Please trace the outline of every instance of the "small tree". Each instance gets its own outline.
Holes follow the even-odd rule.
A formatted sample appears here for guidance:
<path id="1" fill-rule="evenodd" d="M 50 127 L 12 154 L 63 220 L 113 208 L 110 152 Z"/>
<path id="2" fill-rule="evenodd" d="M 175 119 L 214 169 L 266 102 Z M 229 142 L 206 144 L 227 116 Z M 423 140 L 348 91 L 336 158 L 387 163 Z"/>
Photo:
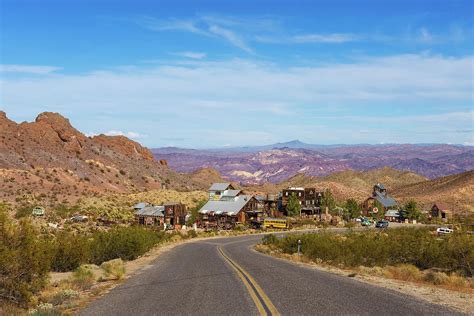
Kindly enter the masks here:
<path id="1" fill-rule="evenodd" d="M 400 212 L 402 219 L 406 219 L 405 218 L 413 220 L 419 220 L 421 217 L 421 212 L 418 208 L 417 202 L 414 200 L 410 200 L 405 204 L 403 208 Z"/>
<path id="2" fill-rule="evenodd" d="M 336 203 L 334 198 L 330 189 L 328 189 L 330 188 L 326 189 L 323 195 L 321 204 L 322 208 L 326 208 L 326 207 L 330 210 L 334 209 L 336 207 Z"/>
<path id="3" fill-rule="evenodd" d="M 200 200 L 197 205 L 193 208 L 192 207 L 190 217 L 188 221 L 188 225 L 191 225 L 195 223 L 198 217 L 198 212 L 207 202 L 207 200 Z"/>
<path id="4" fill-rule="evenodd" d="M 351 218 L 355 218 L 359 216 L 360 216 L 361 210 L 361 208 L 355 199 L 351 198 L 347 200 L 345 204 L 345 208 L 347 211 L 349 217 Z"/>
<path id="5" fill-rule="evenodd" d="M 287 203 L 286 209 L 288 216 L 296 216 L 300 214 L 301 206 L 299 201 L 295 193 L 292 193 L 288 200 L 288 205 Z"/>

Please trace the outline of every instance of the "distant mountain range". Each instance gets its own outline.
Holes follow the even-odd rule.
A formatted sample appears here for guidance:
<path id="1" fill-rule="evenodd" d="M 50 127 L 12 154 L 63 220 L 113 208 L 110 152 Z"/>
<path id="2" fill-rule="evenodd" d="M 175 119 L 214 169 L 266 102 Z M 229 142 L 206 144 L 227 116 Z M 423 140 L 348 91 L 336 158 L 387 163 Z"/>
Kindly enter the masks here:
<path id="1" fill-rule="evenodd" d="M 241 187 L 250 192 L 277 192 L 286 186 L 314 186 L 321 190 L 330 187 L 338 201 L 343 201 L 348 198 L 355 198 L 360 201 L 367 197 L 374 183 L 383 182 L 397 200 L 402 202 L 413 197 L 427 207 L 435 201 L 445 202 L 461 211 L 473 211 L 474 172 L 470 171 L 474 165 L 474 148 L 450 145 L 344 145 L 324 146 L 307 144 L 296 141 L 265 146 L 203 150 L 172 148 L 163 148 L 150 150 L 123 136 L 86 136 L 71 125 L 68 119 L 57 113 L 43 112 L 33 122 L 16 123 L 0 111 L 0 202 L 22 203 L 33 198 L 49 201 L 53 204 L 77 201 L 84 197 L 101 196 L 118 193 L 141 193 L 154 189 L 169 188 L 183 191 L 206 190 L 212 183 L 226 180 L 243 184 Z M 436 177 L 454 174 L 443 178 Z"/>
<path id="2" fill-rule="evenodd" d="M 366 144 L 354 145 L 320 145 L 308 144 L 296 140 L 292 141 L 263 146 L 200 150 L 169 147 L 152 149 L 154 156 L 158 159 L 166 159 L 171 168 L 180 172 L 192 172 L 202 168 L 214 168 L 226 179 L 246 184 L 277 183 L 301 173 L 310 176 L 325 176 L 335 172 L 346 170 L 364 171 L 384 167 L 390 167 L 403 171 L 411 171 L 429 178 L 433 178 L 450 175 L 467 171 L 474 169 L 474 148 L 469 146 L 438 144 L 393 144 L 371 145 Z"/>

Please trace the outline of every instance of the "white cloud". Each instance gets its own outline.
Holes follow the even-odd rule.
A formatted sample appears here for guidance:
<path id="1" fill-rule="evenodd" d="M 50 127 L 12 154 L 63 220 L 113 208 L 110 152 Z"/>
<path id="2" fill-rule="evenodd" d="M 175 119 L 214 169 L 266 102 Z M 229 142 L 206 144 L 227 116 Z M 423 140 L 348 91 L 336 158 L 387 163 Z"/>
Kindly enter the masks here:
<path id="1" fill-rule="evenodd" d="M 342 43 L 355 41 L 360 39 L 359 37 L 353 34 L 345 34 L 336 33 L 332 34 L 308 34 L 298 35 L 291 38 L 292 42 L 297 43 Z"/>
<path id="2" fill-rule="evenodd" d="M 346 33 L 319 34 L 316 33 L 309 34 L 303 34 L 291 36 L 286 36 L 282 35 L 278 36 L 261 36 L 259 35 L 255 37 L 255 40 L 262 43 L 283 44 L 299 44 L 314 43 L 337 44 L 356 41 L 360 41 L 363 37 L 354 34 Z"/>
<path id="3" fill-rule="evenodd" d="M 141 134 L 184 138 L 190 142 L 196 139 L 208 139 L 215 143 L 263 143 L 262 138 L 274 140 L 301 137 L 301 133 L 324 134 L 312 126 L 302 130 L 297 127 L 290 129 L 283 128 L 291 122 L 306 120 L 330 126 L 339 120 L 354 129 L 380 125 L 384 122 L 396 130 L 399 122 L 421 128 L 433 126 L 444 129 L 472 129 L 472 112 L 466 111 L 468 104 L 472 104 L 472 56 L 456 58 L 424 54 L 419 55 L 400 55 L 378 58 L 366 58 L 353 63 L 337 63 L 303 67 L 280 67 L 273 64 L 237 59 L 218 61 L 193 60 L 188 63 L 126 67 L 104 71 L 98 70 L 88 74 L 39 77 L 34 76 L 11 79 L 7 77 L 1 78 L 0 106 L 8 113 L 13 112 L 18 117 L 36 114 L 46 109 L 74 115 L 84 130 L 108 130 L 134 138 L 145 137 Z M 468 141 L 469 134 L 442 133 L 446 140 L 455 143 Z M 222 133 L 212 136 L 204 128 L 215 130 L 229 130 L 227 136 L 240 139 L 226 139 Z M 353 137 L 350 133 L 345 136 L 339 132 L 331 136 L 334 142 L 346 142 L 339 137 Z M 376 116 L 384 109 L 395 115 L 390 116 Z M 404 141 L 403 138 L 388 137 L 385 141 Z M 254 132 L 238 136 L 241 129 Z M 133 134 L 125 131 L 135 131 L 139 128 L 141 133 Z M 144 141 L 154 141 L 151 136 Z M 370 140 L 361 137 L 361 142 Z"/>
<path id="4" fill-rule="evenodd" d="M 3 64 L 5 65 L 0 65 L 0 73 L 15 73 L 34 74 L 38 74 L 40 75 L 47 74 L 63 69 L 60 67 L 49 66 L 29 65 L 23 65 L 7 64 Z"/>
<path id="5" fill-rule="evenodd" d="M 108 136 L 124 136 L 133 139 L 140 139 L 145 138 L 148 136 L 135 132 L 131 131 L 125 132 L 115 130 L 111 130 L 104 133 L 104 134 Z"/>
<path id="6" fill-rule="evenodd" d="M 114 130 L 111 130 L 104 133 L 103 134 L 107 136 L 124 136 L 131 139 L 141 139 L 149 137 L 146 135 L 131 131 L 126 132 Z M 86 136 L 89 137 L 97 136 L 101 134 L 102 133 L 88 132 L 90 133 L 85 133 Z"/>
<path id="7" fill-rule="evenodd" d="M 162 104 L 170 106 L 174 104 L 178 105 L 214 102 L 218 107 L 221 102 L 233 102 L 242 105 L 260 103 L 269 105 L 274 104 L 279 106 L 291 104 L 350 101 L 391 101 L 408 100 L 415 103 L 421 100 L 432 100 L 438 103 L 447 101 L 472 100 L 472 78 L 471 67 L 474 60 L 472 56 L 457 58 L 427 55 L 398 55 L 382 58 L 368 58 L 355 63 L 337 63 L 314 66 L 285 68 L 270 64 L 237 59 L 214 62 L 193 61 L 189 65 L 183 64 L 154 65 L 145 67 L 126 67 L 119 69 L 104 71 L 99 70 L 83 75 L 65 75 L 42 78 L 31 77 L 12 80 L 1 78 L 4 89 L 2 97 L 3 104 L 15 104 L 20 107 L 36 104 L 79 104 L 86 107 L 95 107 L 98 102 L 105 107 L 109 105 L 141 107 Z"/>
<path id="8" fill-rule="evenodd" d="M 216 25 L 212 25 L 208 28 L 210 32 L 223 38 L 229 42 L 233 45 L 247 52 L 252 53 L 252 51 L 241 37 L 232 31 L 228 29 Z"/>
<path id="9" fill-rule="evenodd" d="M 204 31 L 197 26 L 195 21 L 191 20 L 171 19 L 166 20 L 162 20 L 147 16 L 136 19 L 136 23 L 144 27 L 154 31 L 182 31 L 189 32 L 202 35 L 207 35 L 207 32 Z"/>
<path id="10" fill-rule="evenodd" d="M 420 41 L 426 43 L 430 43 L 434 41 L 434 35 L 428 31 L 428 29 L 424 27 L 422 27 L 419 31 L 419 37 Z"/>
<path id="11" fill-rule="evenodd" d="M 205 53 L 199 52 L 195 52 L 187 51 L 185 52 L 180 52 L 174 53 L 174 55 L 183 57 L 187 58 L 196 59 L 202 59 L 206 57 L 208 55 Z"/>

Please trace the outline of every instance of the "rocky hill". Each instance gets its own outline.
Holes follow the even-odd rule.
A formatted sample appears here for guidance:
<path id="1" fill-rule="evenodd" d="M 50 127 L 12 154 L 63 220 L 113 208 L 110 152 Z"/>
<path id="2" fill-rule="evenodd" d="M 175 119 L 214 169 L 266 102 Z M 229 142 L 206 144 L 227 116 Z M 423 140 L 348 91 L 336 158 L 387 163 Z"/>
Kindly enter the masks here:
<path id="1" fill-rule="evenodd" d="M 434 179 L 430 180 L 424 177 L 411 172 L 401 171 L 387 167 L 363 172 L 349 170 L 335 173 L 324 177 L 318 177 L 299 174 L 277 184 L 249 185 L 245 189 L 252 192 L 267 193 L 276 193 L 287 187 L 314 187 L 321 191 L 330 188 L 336 198 L 340 203 L 352 197 L 361 203 L 371 194 L 373 185 L 377 183 L 383 183 L 392 197 L 402 204 L 411 199 L 417 200 L 423 209 L 427 210 L 436 202 L 441 202 L 462 213 L 469 212 L 474 212 L 474 171 Z"/>
<path id="2" fill-rule="evenodd" d="M 309 176 L 302 174 L 298 174 L 288 179 L 277 184 L 251 185 L 246 187 L 247 189 L 271 193 L 276 193 L 287 187 L 315 187 L 319 190 L 331 189 L 338 200 L 343 201 L 349 198 L 354 198 L 360 201 L 364 200 L 372 191 L 373 185 L 377 183 L 383 183 L 387 188 L 390 191 L 427 180 L 425 177 L 409 172 L 396 170 L 396 169 L 386 167 L 363 172 L 350 170 L 337 172 L 325 177 Z"/>
<path id="3" fill-rule="evenodd" d="M 266 146 L 220 149 L 200 150 L 173 148 L 153 149 L 152 151 L 157 159 L 166 159 L 169 163 L 170 167 L 181 172 L 192 172 L 201 168 L 214 168 L 222 174 L 223 178 L 245 184 L 262 184 L 266 182 L 278 183 L 301 173 L 310 176 L 325 176 L 337 172 L 347 170 L 365 171 L 388 166 L 401 171 L 410 171 L 432 179 L 438 177 L 459 173 L 472 170 L 474 163 L 474 147 L 438 144 L 430 145 L 357 145 L 347 146 L 343 145 L 325 146 L 307 144 L 297 141 Z"/>
<path id="4" fill-rule="evenodd" d="M 470 171 L 458 174 L 434 179 L 396 188 L 393 192 L 392 195 L 396 198 L 403 201 L 413 198 L 421 203 L 427 208 L 436 202 L 441 202 L 451 206 L 451 209 L 455 211 L 469 211 L 474 212 L 474 171 Z"/>
<path id="5" fill-rule="evenodd" d="M 78 198 L 87 194 L 100 194 L 110 192 L 128 193 L 165 187 L 180 190 L 202 189 L 207 187 L 187 175 L 180 174 L 167 167 L 165 162 L 158 162 L 147 148 L 123 136 L 109 136 L 101 135 L 93 137 L 87 137 L 72 126 L 68 120 L 59 114 L 46 112 L 39 115 L 34 122 L 24 122 L 19 124 L 7 118 L 5 112 L 0 112 L 0 198 L 9 201 L 18 199 L 29 194 L 41 194 L 59 201 L 73 197 Z"/>

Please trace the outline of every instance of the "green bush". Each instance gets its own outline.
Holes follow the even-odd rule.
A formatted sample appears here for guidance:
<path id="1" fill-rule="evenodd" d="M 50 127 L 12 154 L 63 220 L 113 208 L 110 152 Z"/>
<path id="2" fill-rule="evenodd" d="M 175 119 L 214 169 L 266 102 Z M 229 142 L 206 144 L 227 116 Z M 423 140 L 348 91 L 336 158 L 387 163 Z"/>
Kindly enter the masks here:
<path id="1" fill-rule="evenodd" d="M 9 300 L 23 306 L 27 306 L 34 295 L 39 292 L 46 283 L 50 266 L 51 250 L 47 242 L 37 237 L 39 233 L 33 226 L 28 219 L 23 219 L 18 223 L 13 223 L 8 217 L 4 206 L 0 204 L 0 298 Z"/>
<path id="2" fill-rule="evenodd" d="M 98 232 L 93 234 L 91 243 L 90 244 L 90 262 L 99 265 L 103 262 L 118 258 L 125 260 L 133 260 L 142 255 L 152 248 L 155 245 L 166 238 L 164 232 L 158 232 L 140 227 L 118 227 L 106 232 Z"/>
<path id="3" fill-rule="evenodd" d="M 265 235 L 262 239 L 262 243 L 265 245 L 269 245 L 277 243 L 278 238 L 273 234 L 267 234 L 269 235 Z"/>
<path id="4" fill-rule="evenodd" d="M 196 231 L 192 229 L 187 231 L 187 236 L 188 234 L 189 238 L 196 238 L 198 236 Z"/>
<path id="5" fill-rule="evenodd" d="M 54 237 L 56 237 L 51 243 L 54 250 L 54 254 L 51 267 L 52 271 L 62 272 L 71 271 L 77 269 L 82 264 L 87 263 L 90 257 L 90 247 L 88 239 L 86 237 L 74 235 L 67 232 L 60 232 Z"/>
<path id="6" fill-rule="evenodd" d="M 93 272 L 81 265 L 85 263 L 94 263 L 98 265 L 106 261 L 119 258 L 123 260 L 132 260 L 142 255 L 158 243 L 169 239 L 166 234 L 140 227 L 118 227 L 108 231 L 97 232 L 87 236 L 76 235 L 70 232 L 58 232 L 54 235 L 47 235 L 43 234 L 33 226 L 29 218 L 24 218 L 14 222 L 8 217 L 6 206 L 0 203 L 0 299 L 10 301 L 17 305 L 28 306 L 34 296 L 46 285 L 49 271 L 68 271 L 75 270 L 73 278 L 75 284 L 82 288 L 90 287 L 95 279 Z M 116 276 L 121 276 L 120 269 L 114 267 L 108 271 Z M 49 311 L 38 311 L 38 313 L 43 314 Z"/>
<path id="7" fill-rule="evenodd" d="M 30 205 L 22 205 L 16 209 L 15 218 L 18 219 L 26 217 L 31 215 L 33 210 L 34 206 Z"/>
<path id="8" fill-rule="evenodd" d="M 264 242 L 275 246 L 283 252 L 292 254 L 297 251 L 297 240 L 301 238 L 303 254 L 313 260 L 320 259 L 327 263 L 353 267 L 362 265 L 368 267 L 406 264 L 410 264 L 420 269 L 438 268 L 448 271 L 456 271 L 465 276 L 473 276 L 474 262 L 474 236 L 465 234 L 454 234 L 440 238 L 427 229 L 404 228 L 378 232 L 374 231 L 356 232 L 350 232 L 344 235 L 325 232 L 300 235 L 290 235 L 281 239 L 268 237 Z"/>

